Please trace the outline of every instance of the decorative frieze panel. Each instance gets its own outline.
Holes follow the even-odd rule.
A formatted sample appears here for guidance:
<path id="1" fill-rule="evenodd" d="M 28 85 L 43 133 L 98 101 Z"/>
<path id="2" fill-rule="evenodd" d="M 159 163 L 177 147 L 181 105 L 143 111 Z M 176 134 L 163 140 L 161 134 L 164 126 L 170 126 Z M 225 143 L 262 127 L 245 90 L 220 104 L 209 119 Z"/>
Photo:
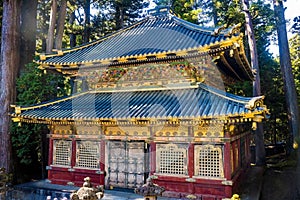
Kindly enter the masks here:
<path id="1" fill-rule="evenodd" d="M 156 161 L 156 172 L 158 173 L 172 175 L 187 175 L 187 152 L 188 146 L 184 144 L 157 144 Z"/>
<path id="2" fill-rule="evenodd" d="M 67 134 L 71 135 L 73 133 L 72 128 L 72 126 L 70 125 L 54 125 L 52 128 L 54 131 L 53 130 L 54 134 L 60 134 L 62 135 Z"/>
<path id="3" fill-rule="evenodd" d="M 81 135 L 100 135 L 101 133 L 101 128 L 100 126 L 90 125 L 77 125 L 75 126 L 76 134 Z"/>
<path id="4" fill-rule="evenodd" d="M 215 138 L 220 137 L 224 137 L 224 125 L 222 124 L 208 124 L 210 125 L 206 125 L 202 126 L 202 125 L 194 127 L 194 136 L 197 137 L 211 137 Z"/>
<path id="5" fill-rule="evenodd" d="M 53 165 L 68 166 L 72 165 L 71 164 L 72 143 L 72 141 L 70 140 L 54 140 L 53 143 Z"/>
<path id="6" fill-rule="evenodd" d="M 119 87 L 154 85 L 166 85 L 166 84 L 183 82 L 187 83 L 191 80 L 199 82 L 202 82 L 203 80 L 204 73 L 210 69 L 209 65 L 212 65 L 207 61 L 211 58 L 207 59 L 203 58 L 194 63 L 189 63 L 185 61 L 180 61 L 169 63 L 163 63 L 161 64 L 155 63 L 143 65 L 140 65 L 136 67 L 117 67 L 101 68 L 90 70 L 82 70 L 76 74 L 82 77 L 86 77 L 90 89 L 112 87 Z"/>
<path id="7" fill-rule="evenodd" d="M 214 178 L 220 178 L 224 177 L 223 162 L 223 157 L 222 146 L 204 145 L 195 145 L 194 151 L 195 151 L 194 157 L 195 169 L 195 176 L 207 177 Z"/>
<path id="8" fill-rule="evenodd" d="M 109 127 L 105 127 L 104 134 L 108 136 L 150 136 L 150 134 L 149 127 L 145 126 L 107 126 Z"/>
<path id="9" fill-rule="evenodd" d="M 76 141 L 76 167 L 88 168 L 92 168 L 95 169 L 99 168 L 100 150 L 100 146 L 99 142 L 85 141 Z"/>
<path id="10" fill-rule="evenodd" d="M 176 137 L 174 136 L 187 137 L 188 135 L 188 126 L 177 125 L 172 126 L 167 125 L 163 126 L 158 126 L 154 128 L 155 132 L 154 136 L 155 135 L 157 137 Z"/>

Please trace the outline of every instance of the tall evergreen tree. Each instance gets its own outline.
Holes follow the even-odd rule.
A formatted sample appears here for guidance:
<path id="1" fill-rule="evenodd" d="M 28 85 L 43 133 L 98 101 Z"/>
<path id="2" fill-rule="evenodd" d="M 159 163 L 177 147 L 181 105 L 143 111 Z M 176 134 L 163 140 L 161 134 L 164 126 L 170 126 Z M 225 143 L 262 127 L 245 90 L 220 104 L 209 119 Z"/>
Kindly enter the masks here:
<path id="1" fill-rule="evenodd" d="M 300 121 L 298 104 L 294 78 L 292 71 L 291 61 L 286 28 L 286 22 L 285 20 L 283 2 L 280 0 L 274 0 L 274 10 L 276 18 L 277 29 L 280 61 L 281 70 L 283 78 L 285 93 L 286 100 L 287 104 L 288 118 L 291 137 L 294 141 L 295 146 L 298 146 L 299 142 L 300 127 L 299 122 Z"/>
<path id="2" fill-rule="evenodd" d="M 3 0 L 3 9 L 1 47 L 1 54 L 0 89 L 1 93 L 0 94 L 0 167 L 6 168 L 7 172 L 11 172 L 12 168 L 11 151 L 12 151 L 11 144 L 11 138 L 10 129 L 11 119 L 9 115 L 10 111 L 10 105 L 14 104 L 16 95 L 15 87 L 16 81 L 16 76 L 18 71 L 20 54 L 20 18 L 21 0 Z"/>
<path id="3" fill-rule="evenodd" d="M 66 16 L 67 2 L 67 0 L 61 0 L 60 2 L 57 23 L 57 28 L 55 42 L 55 48 L 59 50 L 63 49 L 62 48 L 62 41 L 64 33 L 64 29 Z"/>
<path id="4" fill-rule="evenodd" d="M 260 72 L 258 60 L 258 55 L 256 41 L 254 33 L 253 23 L 252 20 L 252 16 L 249 9 L 249 1 L 247 0 L 242 0 L 243 10 L 245 14 L 245 21 L 246 31 L 248 36 L 248 40 L 250 55 L 251 64 L 252 68 L 256 73 L 254 82 L 253 83 L 253 95 L 255 96 L 259 96 L 261 95 L 260 82 Z M 258 123 L 257 129 L 255 131 L 256 156 L 256 164 L 260 166 L 265 165 L 265 155 L 266 155 L 265 151 L 264 136 L 263 127 L 262 123 Z"/>
<path id="5" fill-rule="evenodd" d="M 53 48 L 54 43 L 55 27 L 56 23 L 57 7 L 57 0 L 52 0 L 51 7 L 50 17 L 48 30 L 47 37 L 46 51 L 47 53 L 51 53 Z"/>
<path id="6" fill-rule="evenodd" d="M 22 71 L 25 67 L 25 65 L 32 62 L 34 58 L 34 56 L 36 49 L 36 45 L 37 23 L 37 0 L 27 0 L 22 3 L 21 12 L 21 25 L 20 29 L 21 33 L 21 47 L 22 51 L 20 53 L 20 71 Z"/>

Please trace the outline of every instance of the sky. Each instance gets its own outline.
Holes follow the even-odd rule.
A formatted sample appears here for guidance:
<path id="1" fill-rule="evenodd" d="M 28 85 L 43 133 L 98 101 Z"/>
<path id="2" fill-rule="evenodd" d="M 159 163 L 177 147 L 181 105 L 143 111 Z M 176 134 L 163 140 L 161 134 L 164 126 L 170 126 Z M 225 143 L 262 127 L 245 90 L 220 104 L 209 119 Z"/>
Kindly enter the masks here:
<path id="1" fill-rule="evenodd" d="M 292 34 L 289 30 L 292 24 L 294 17 L 299 16 L 300 16 L 300 0 L 287 0 L 286 2 L 282 2 L 284 3 L 284 7 L 286 7 L 285 13 L 285 17 L 287 21 L 288 19 L 290 23 L 287 24 L 288 37 L 290 38 L 292 35 Z M 271 45 L 270 48 L 270 52 L 273 53 L 274 56 L 278 56 L 279 54 L 279 50 L 277 45 Z"/>
<path id="2" fill-rule="evenodd" d="M 284 2 L 284 6 L 287 8 L 285 12 L 285 15 L 287 19 L 290 18 L 288 19 L 293 19 L 295 17 L 300 15 L 300 0 L 286 0 L 288 1 Z"/>
<path id="3" fill-rule="evenodd" d="M 288 1 L 284 2 L 284 7 L 286 7 L 285 14 L 285 18 L 290 21 L 289 22 L 287 25 L 288 36 L 289 38 L 293 35 L 292 34 L 289 30 L 293 21 L 294 17 L 299 16 L 300 16 L 300 0 L 286 0 Z M 278 46 L 277 44 L 272 44 L 269 49 L 272 54 L 277 57 L 279 55 L 279 51 Z M 150 8 L 154 8 L 155 6 L 155 2 L 154 4 L 152 0 L 150 2 Z"/>

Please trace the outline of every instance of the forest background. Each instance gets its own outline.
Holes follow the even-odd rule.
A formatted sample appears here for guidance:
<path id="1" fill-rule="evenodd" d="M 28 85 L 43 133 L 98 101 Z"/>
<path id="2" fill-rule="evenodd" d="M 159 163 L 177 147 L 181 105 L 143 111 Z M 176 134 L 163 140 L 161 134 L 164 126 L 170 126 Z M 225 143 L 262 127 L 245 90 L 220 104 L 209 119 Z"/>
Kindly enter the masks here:
<path id="1" fill-rule="evenodd" d="M 33 124 L 25 124 L 11 123 L 11 119 L 6 117 L 10 111 L 8 104 L 30 105 L 50 100 L 62 96 L 71 94 L 71 87 L 67 78 L 55 73 L 46 72 L 37 68 L 34 62 L 37 53 L 50 53 L 57 50 L 74 47 L 106 36 L 115 31 L 125 27 L 147 16 L 146 9 L 154 5 L 170 5 L 172 9 L 180 18 L 200 25 L 219 26 L 225 25 L 229 27 L 241 23 L 241 31 L 246 33 L 245 11 L 242 5 L 242 1 L 236 0 L 206 0 L 200 1 L 188 0 L 160 0 L 155 1 L 131 0 L 1 0 L 0 12 L 2 33 L 1 34 L 1 75 L 0 122 L 0 167 L 4 167 L 14 175 L 14 182 L 18 183 L 34 179 L 43 179 L 47 177 L 46 167 L 48 159 L 47 154 L 48 150 L 47 137 L 48 130 L 46 126 Z M 257 50 L 260 79 L 261 92 L 265 97 L 265 102 L 271 114 L 269 119 L 264 123 L 263 134 L 265 144 L 288 144 L 295 135 L 291 134 L 291 128 L 289 122 L 290 116 L 286 98 L 286 89 L 284 85 L 283 74 L 280 65 L 279 58 L 270 53 L 270 45 L 278 42 L 278 21 L 274 9 L 275 3 L 285 3 L 281 1 L 268 1 L 256 0 L 250 2 L 249 12 L 252 17 Z M 289 51 L 292 73 L 297 96 L 289 99 L 299 106 L 300 82 L 300 15 L 290 22 L 291 27 L 288 31 L 293 33 L 289 40 Z M 253 82 L 242 82 L 235 85 L 227 86 L 226 91 L 243 96 L 253 96 Z M 250 51 L 247 37 L 245 37 L 245 46 L 250 60 Z M 5 128 L 8 123 L 10 128 Z M 3 86 L 9 83 L 9 87 Z"/>

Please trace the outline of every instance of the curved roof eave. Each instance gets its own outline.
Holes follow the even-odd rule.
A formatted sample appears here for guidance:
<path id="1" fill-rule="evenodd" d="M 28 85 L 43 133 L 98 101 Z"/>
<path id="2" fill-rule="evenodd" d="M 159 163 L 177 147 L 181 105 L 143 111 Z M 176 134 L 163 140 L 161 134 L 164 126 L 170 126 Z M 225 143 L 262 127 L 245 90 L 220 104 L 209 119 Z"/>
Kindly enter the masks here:
<path id="1" fill-rule="evenodd" d="M 40 61 L 36 61 L 37 64 L 39 64 L 40 68 L 59 69 L 75 69 L 81 67 L 90 67 L 96 65 L 98 65 L 123 64 L 137 62 L 141 61 L 144 62 L 152 62 L 156 59 L 162 59 L 171 58 L 175 59 L 180 57 L 183 58 L 187 56 L 194 56 L 214 54 L 232 46 L 236 43 L 238 43 L 241 38 L 240 36 L 234 36 L 231 38 L 226 40 L 218 41 L 214 43 L 211 43 L 207 45 L 194 47 L 193 48 L 164 51 L 158 52 L 124 56 L 107 58 L 76 62 L 60 62 L 56 63 L 54 62 Z M 247 68 L 249 66 L 242 66 L 243 68 Z M 63 66 L 68 66 L 67 68 Z"/>
<path id="2" fill-rule="evenodd" d="M 198 86 L 172 89 L 168 88 L 164 88 L 138 90 L 121 90 L 101 92 L 91 91 L 56 100 L 27 107 L 14 106 L 15 112 L 11 114 L 12 118 L 21 121 L 26 121 L 36 123 L 42 123 L 55 122 L 59 121 L 68 123 L 72 121 L 92 121 L 96 123 L 103 121 L 115 121 L 149 120 L 180 119 L 222 120 L 235 118 L 246 119 L 253 119 L 258 116 L 263 116 L 263 118 L 269 113 L 263 102 L 264 97 L 244 97 L 233 95 L 205 85 L 201 84 Z M 163 113 L 158 113 L 150 107 L 159 105 L 166 109 Z M 94 104 L 92 106 L 89 104 L 83 106 L 86 102 Z M 189 101 L 194 98 L 196 101 Z M 210 104 L 211 108 L 207 109 Z M 124 100 L 126 102 L 119 103 Z M 168 101 L 168 105 L 164 104 Z"/>

